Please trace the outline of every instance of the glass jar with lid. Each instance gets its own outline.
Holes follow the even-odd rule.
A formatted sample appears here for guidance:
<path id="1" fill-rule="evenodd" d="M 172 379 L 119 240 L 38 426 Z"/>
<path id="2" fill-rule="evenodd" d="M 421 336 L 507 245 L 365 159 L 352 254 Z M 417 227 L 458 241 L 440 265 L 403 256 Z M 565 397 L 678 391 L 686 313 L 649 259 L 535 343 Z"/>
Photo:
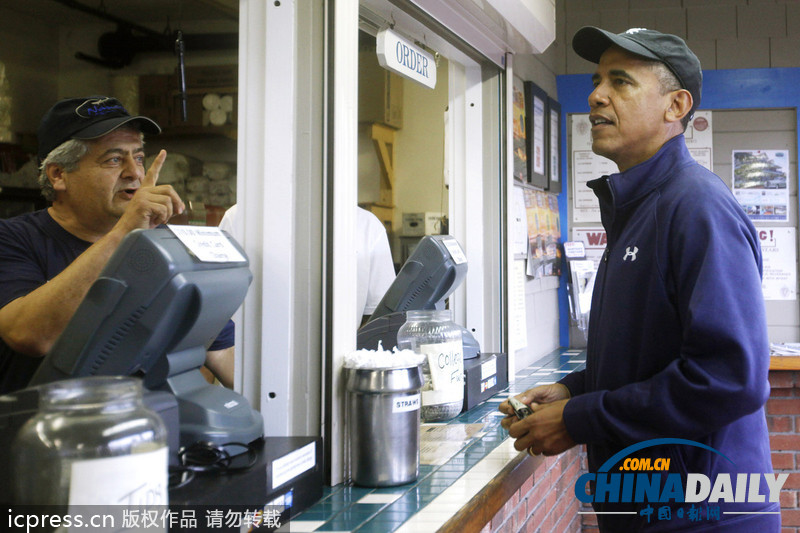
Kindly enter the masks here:
<path id="1" fill-rule="evenodd" d="M 407 311 L 406 321 L 397 333 L 398 347 L 402 349 L 409 349 L 425 356 L 422 368 L 425 382 L 421 390 L 422 399 L 421 417 L 424 422 L 436 422 L 450 420 L 459 414 L 463 408 L 464 388 L 464 371 L 461 327 L 452 322 L 450 310 Z"/>
<path id="2" fill-rule="evenodd" d="M 11 448 L 13 469 L 13 491 L 15 504 L 43 504 L 64 507 L 78 505 L 108 505 L 145 506 L 166 505 L 168 501 L 168 453 L 166 428 L 159 415 L 143 404 L 141 380 L 130 377 L 89 377 L 58 381 L 40 387 L 39 411 L 20 428 Z"/>

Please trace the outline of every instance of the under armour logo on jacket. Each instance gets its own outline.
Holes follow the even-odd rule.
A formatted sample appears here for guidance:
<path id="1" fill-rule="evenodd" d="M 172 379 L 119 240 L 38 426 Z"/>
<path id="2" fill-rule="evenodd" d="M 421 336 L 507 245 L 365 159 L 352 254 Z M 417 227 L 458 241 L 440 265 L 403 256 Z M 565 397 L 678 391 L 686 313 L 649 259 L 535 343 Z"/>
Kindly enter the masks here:
<path id="1" fill-rule="evenodd" d="M 631 250 L 631 247 L 626 247 L 626 253 L 624 257 L 623 256 L 623 261 L 627 261 L 629 257 L 630 258 L 632 262 L 636 260 L 636 257 L 638 252 L 638 248 L 637 246 L 633 246 Z"/>

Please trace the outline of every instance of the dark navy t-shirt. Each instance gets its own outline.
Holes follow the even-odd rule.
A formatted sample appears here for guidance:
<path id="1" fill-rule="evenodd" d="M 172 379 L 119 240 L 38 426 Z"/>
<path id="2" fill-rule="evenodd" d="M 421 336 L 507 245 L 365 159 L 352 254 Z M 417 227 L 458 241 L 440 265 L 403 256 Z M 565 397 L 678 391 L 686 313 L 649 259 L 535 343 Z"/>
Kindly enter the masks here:
<path id="1" fill-rule="evenodd" d="M 7 219 L 0 219 L 0 309 L 16 298 L 26 295 L 56 276 L 89 247 L 92 243 L 79 239 L 62 228 L 45 209 Z M 0 338 L 0 394 L 5 394 L 26 387 L 41 362 L 41 358 L 27 356 L 14 351 Z M 234 325 L 230 320 L 208 349 L 218 350 L 234 346 Z"/>

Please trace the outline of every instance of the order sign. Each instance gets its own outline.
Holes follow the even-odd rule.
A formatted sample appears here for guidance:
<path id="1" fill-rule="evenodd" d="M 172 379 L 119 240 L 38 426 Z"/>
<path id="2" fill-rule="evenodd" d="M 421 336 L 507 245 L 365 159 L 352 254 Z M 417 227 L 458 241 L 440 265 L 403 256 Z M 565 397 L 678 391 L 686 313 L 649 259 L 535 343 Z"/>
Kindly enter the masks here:
<path id="1" fill-rule="evenodd" d="M 377 34 L 377 55 L 380 66 L 432 89 L 436 87 L 437 77 L 437 71 L 434 56 L 415 44 L 389 29 L 384 29 Z"/>

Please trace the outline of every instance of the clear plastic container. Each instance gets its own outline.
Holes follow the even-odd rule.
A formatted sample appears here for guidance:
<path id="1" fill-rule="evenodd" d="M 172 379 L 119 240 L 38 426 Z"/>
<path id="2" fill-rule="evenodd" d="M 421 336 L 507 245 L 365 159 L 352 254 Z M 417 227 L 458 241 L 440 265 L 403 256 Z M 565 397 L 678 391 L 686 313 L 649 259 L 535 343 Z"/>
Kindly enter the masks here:
<path id="1" fill-rule="evenodd" d="M 47 505 L 63 507 L 81 505 L 159 506 L 168 504 L 168 453 L 166 429 L 160 416 L 143 405 L 141 380 L 125 377 L 90 377 L 59 381 L 40 387 L 39 411 L 23 425 L 11 447 L 13 470 L 14 503 L 21 505 Z"/>
<path id="2" fill-rule="evenodd" d="M 424 311 L 408 311 L 405 322 L 398 332 L 398 348 L 409 349 L 426 357 L 422 367 L 425 382 L 421 390 L 422 398 L 421 419 L 426 422 L 436 422 L 450 420 L 459 414 L 463 408 L 464 390 L 464 371 L 461 327 L 452 322 L 450 310 L 428 310 Z"/>

